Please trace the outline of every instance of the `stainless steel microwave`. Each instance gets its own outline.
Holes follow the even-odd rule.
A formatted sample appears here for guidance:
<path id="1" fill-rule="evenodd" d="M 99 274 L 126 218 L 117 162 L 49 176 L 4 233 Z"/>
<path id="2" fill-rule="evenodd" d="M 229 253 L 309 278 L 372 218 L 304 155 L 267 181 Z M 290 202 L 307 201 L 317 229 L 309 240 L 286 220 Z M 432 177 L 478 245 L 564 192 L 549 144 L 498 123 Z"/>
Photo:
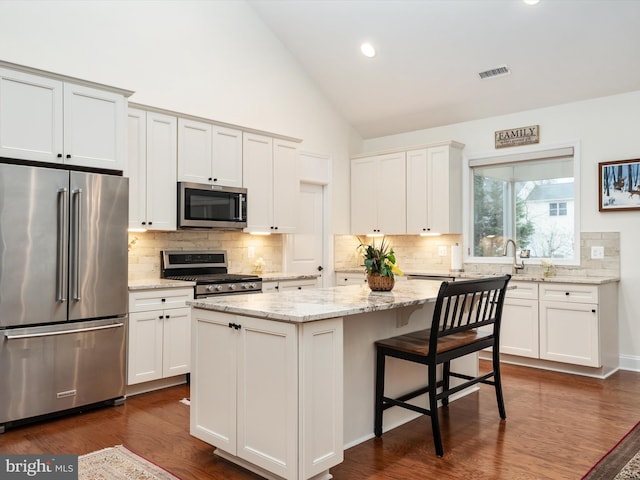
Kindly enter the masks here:
<path id="1" fill-rule="evenodd" d="M 234 229 L 244 229 L 247 225 L 247 189 L 214 185 L 185 182 L 178 182 L 178 228 L 205 228 Z"/>

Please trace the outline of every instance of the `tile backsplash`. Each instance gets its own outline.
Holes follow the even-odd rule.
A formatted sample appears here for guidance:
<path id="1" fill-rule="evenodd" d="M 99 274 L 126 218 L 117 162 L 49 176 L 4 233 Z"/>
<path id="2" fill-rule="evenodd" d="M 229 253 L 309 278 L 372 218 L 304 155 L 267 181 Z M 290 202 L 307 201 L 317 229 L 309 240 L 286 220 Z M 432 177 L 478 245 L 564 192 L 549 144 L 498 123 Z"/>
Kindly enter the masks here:
<path id="1" fill-rule="evenodd" d="M 176 232 L 129 232 L 129 278 L 133 280 L 160 277 L 160 252 L 164 250 L 226 250 L 228 254 L 229 272 L 234 273 L 249 273 L 253 271 L 256 260 L 261 257 L 265 263 L 263 272 L 277 272 L 282 271 L 283 248 L 283 239 L 282 235 L 258 236 L 240 232 L 219 231 L 181 230 Z M 254 257 L 249 258 L 250 251 Z"/>
<path id="2" fill-rule="evenodd" d="M 414 235 L 385 236 L 394 250 L 400 268 L 407 272 L 446 273 L 451 270 L 451 247 L 457 243 L 462 244 L 462 235 L 445 235 L 434 237 L 422 237 Z M 595 276 L 620 277 L 620 232 L 581 232 L 580 237 L 580 249 L 581 253 L 580 264 L 571 266 L 555 265 L 556 275 L 569 276 Z M 362 269 L 362 260 L 356 249 L 360 242 L 356 236 L 342 235 L 334 237 L 334 264 L 336 270 Z M 507 263 L 463 263 L 464 271 L 486 273 L 511 272 L 511 265 Z M 525 260 L 525 273 L 542 277 L 542 267 Z M 603 259 L 591 259 L 591 246 L 604 246 L 605 254 Z M 364 240 L 369 243 L 372 239 Z"/>

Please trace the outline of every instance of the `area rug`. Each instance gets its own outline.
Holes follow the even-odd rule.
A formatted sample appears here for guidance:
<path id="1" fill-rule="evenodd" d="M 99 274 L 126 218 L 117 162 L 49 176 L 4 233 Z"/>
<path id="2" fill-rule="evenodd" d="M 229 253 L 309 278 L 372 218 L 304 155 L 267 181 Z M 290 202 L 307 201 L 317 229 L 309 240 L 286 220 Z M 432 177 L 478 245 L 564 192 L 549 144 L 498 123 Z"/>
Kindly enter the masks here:
<path id="1" fill-rule="evenodd" d="M 583 480 L 636 480 L 640 479 L 640 422 L 639 422 L 581 479 Z"/>
<path id="2" fill-rule="evenodd" d="M 179 479 L 160 467 L 146 460 L 130 451 L 122 445 L 118 445 L 84 455 L 80 456 L 78 466 L 79 480 L 179 480 Z"/>

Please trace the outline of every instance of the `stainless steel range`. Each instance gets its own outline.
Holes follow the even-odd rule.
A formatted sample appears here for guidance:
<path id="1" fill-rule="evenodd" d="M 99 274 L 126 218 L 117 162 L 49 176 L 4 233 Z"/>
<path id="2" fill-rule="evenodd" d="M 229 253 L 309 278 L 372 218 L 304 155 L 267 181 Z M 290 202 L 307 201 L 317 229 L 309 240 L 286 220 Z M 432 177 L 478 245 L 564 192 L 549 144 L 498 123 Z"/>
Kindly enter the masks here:
<path id="1" fill-rule="evenodd" d="M 220 295 L 232 295 L 262 292 L 262 280 L 258 275 L 244 274 L 229 274 L 227 270 L 228 263 L 227 258 L 227 251 L 161 251 L 161 278 L 196 282 L 194 297 L 199 298 L 212 297 Z"/>

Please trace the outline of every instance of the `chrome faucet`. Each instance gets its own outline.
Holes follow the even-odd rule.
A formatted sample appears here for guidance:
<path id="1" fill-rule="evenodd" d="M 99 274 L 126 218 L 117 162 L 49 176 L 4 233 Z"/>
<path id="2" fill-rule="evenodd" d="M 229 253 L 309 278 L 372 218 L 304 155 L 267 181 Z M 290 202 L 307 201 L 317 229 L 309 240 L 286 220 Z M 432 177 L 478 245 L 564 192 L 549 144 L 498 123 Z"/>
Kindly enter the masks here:
<path id="1" fill-rule="evenodd" d="M 525 268 L 524 264 L 524 260 L 520 263 L 517 262 L 516 253 L 516 245 L 514 240 L 512 239 L 507 239 L 504 245 L 504 251 L 503 256 L 507 255 L 508 246 L 510 242 L 513 246 L 513 272 L 514 274 L 518 272 L 518 270 L 521 270 Z"/>

